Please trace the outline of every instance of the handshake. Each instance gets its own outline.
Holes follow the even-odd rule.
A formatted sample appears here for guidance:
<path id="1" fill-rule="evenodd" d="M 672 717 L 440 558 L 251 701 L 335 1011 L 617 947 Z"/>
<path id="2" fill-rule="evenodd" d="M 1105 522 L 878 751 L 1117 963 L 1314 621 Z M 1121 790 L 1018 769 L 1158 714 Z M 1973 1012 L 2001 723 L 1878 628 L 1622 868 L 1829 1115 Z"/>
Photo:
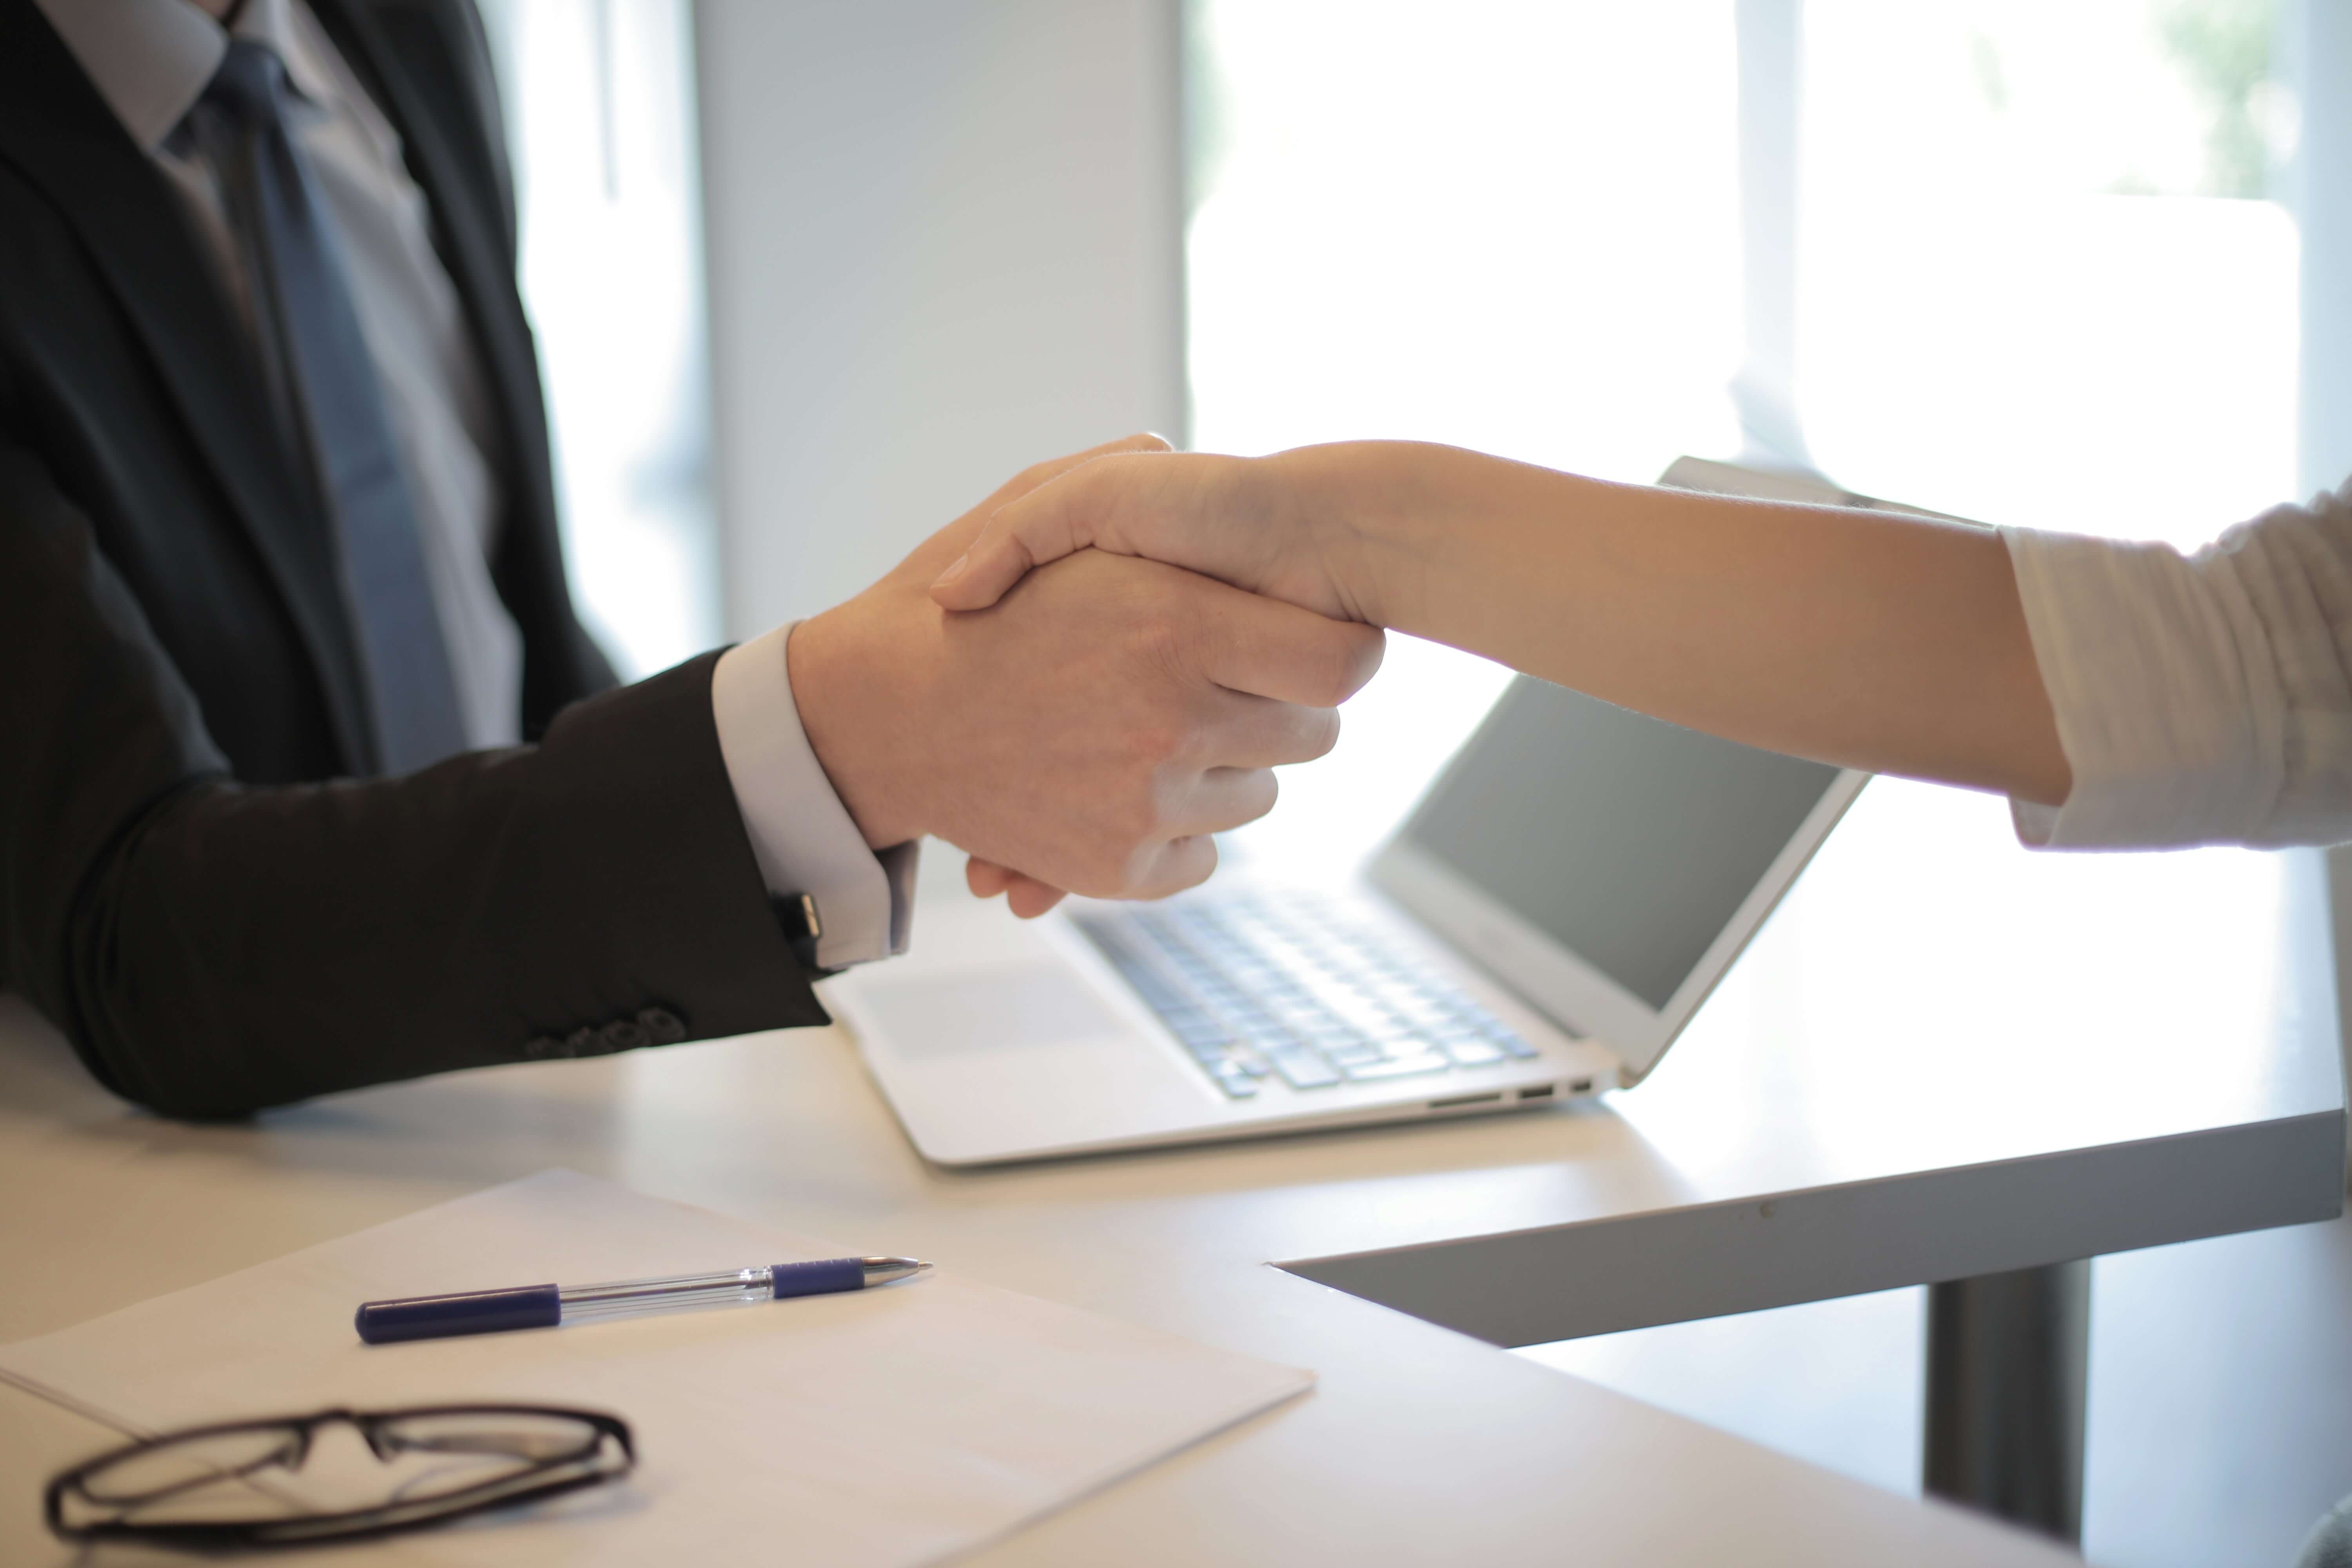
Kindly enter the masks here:
<path id="1" fill-rule="evenodd" d="M 1102 898 L 1160 898 L 1204 880 L 1217 863 L 1212 835 L 1262 817 L 1276 803 L 1274 766 L 1319 758 L 1339 738 L 1338 706 L 1372 677 L 1383 656 L 1384 637 L 1263 518 L 1216 512 L 1207 477 L 1238 460 L 1172 457 L 1160 438 L 1142 435 L 1028 469 L 933 537 L 872 588 L 794 628 L 786 653 L 793 689 L 811 746 L 868 845 L 878 849 L 930 833 L 968 851 L 971 888 L 1034 918 L 1070 891 Z M 1189 501 L 1201 526 L 1179 526 L 1171 509 Z"/>
<path id="2" fill-rule="evenodd" d="M 1214 868 L 1211 833 L 1255 819 L 1274 805 L 1273 765 L 1318 757 L 1337 741 L 1337 707 L 1375 672 L 1386 626 L 1447 644 L 1618 705 L 1765 750 L 2062 804 L 2073 784 L 2003 539 L 1992 531 L 1898 513 L 1771 502 L 1587 479 L 1453 447 L 1406 442 L 1344 442 L 1249 458 L 1176 454 L 1141 436 L 1029 470 L 929 542 L 874 589 L 794 631 L 787 658 L 811 744 L 871 846 L 935 832 L 971 852 L 971 887 L 1034 916 L 1062 895 L 1155 898 L 1199 882 Z"/>

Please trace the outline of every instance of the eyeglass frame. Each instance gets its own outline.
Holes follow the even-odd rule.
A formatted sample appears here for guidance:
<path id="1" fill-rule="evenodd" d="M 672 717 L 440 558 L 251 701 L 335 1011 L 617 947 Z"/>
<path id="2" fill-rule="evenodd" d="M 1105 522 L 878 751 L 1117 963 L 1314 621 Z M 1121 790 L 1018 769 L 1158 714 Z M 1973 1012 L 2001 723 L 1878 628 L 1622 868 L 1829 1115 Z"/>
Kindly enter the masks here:
<path id="1" fill-rule="evenodd" d="M 637 1459 L 631 1429 L 618 1415 L 572 1407 L 498 1404 L 424 1405 L 365 1412 L 336 1407 L 304 1415 L 250 1419 L 175 1430 L 111 1449 L 55 1475 L 44 1489 L 44 1518 L 48 1529 L 60 1539 L 76 1542 L 131 1540 L 204 1549 L 291 1546 L 374 1538 L 418 1529 L 479 1511 L 544 1499 L 619 1479 L 632 1472 Z M 422 1417 L 478 1415 L 531 1415 L 579 1421 L 593 1430 L 596 1441 L 576 1455 L 536 1462 L 499 1480 L 484 1481 L 425 1503 L 403 1503 L 396 1499 L 373 1507 L 247 1522 L 143 1525 L 118 1518 L 79 1526 L 65 1522 L 62 1507 L 70 1490 L 94 1510 L 110 1506 L 81 1488 L 89 1477 L 137 1454 L 179 1443 L 248 1431 L 290 1430 L 299 1436 L 298 1463 L 309 1455 L 314 1432 L 338 1421 L 355 1427 L 379 1461 L 387 1458 L 375 1437 L 378 1428 L 395 1421 Z M 602 1454 L 608 1440 L 617 1445 L 623 1459 L 617 1468 L 557 1478 L 514 1490 L 513 1483 L 541 1470 L 554 1471 Z M 277 1458 L 206 1479 L 237 1480 L 284 1459 Z"/>

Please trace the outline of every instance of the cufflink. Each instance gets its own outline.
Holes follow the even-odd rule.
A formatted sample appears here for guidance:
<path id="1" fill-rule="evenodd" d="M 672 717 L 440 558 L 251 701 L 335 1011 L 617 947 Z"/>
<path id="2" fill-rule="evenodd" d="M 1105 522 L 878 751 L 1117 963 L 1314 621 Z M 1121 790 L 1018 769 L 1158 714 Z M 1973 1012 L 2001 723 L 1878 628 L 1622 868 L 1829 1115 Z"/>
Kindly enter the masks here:
<path id="1" fill-rule="evenodd" d="M 817 946 L 823 930 L 816 905 L 812 895 L 802 893 L 772 896 L 771 902 L 776 919 L 793 952 L 805 968 L 814 971 L 817 969 Z"/>

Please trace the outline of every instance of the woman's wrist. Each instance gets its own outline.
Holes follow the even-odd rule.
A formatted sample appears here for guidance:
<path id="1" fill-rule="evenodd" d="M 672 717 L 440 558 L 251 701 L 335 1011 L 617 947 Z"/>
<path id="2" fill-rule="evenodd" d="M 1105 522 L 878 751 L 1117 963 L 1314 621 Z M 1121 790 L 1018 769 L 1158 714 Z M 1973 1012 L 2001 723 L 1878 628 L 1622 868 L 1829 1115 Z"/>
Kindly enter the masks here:
<path id="1" fill-rule="evenodd" d="M 1362 441 L 1299 448 L 1276 456 L 1291 466 L 1286 487 L 1302 513 L 1295 526 L 1308 537 L 1352 617 L 1375 625 L 1420 633 L 1433 584 L 1431 575 L 1460 543 L 1444 537 L 1454 526 L 1445 463 L 1465 454 L 1443 445 L 1401 441 Z"/>
<path id="2" fill-rule="evenodd" d="M 1382 563 L 1399 529 L 1389 504 L 1391 485 L 1380 472 L 1392 442 L 1351 442 L 1293 448 L 1250 462 L 1248 509 L 1269 538 L 1284 541 L 1290 558 L 1280 575 L 1315 581 L 1323 587 L 1312 607 L 1378 626 L 1391 625 L 1394 595 Z M 1280 597 L 1306 600 L 1271 583 Z"/>

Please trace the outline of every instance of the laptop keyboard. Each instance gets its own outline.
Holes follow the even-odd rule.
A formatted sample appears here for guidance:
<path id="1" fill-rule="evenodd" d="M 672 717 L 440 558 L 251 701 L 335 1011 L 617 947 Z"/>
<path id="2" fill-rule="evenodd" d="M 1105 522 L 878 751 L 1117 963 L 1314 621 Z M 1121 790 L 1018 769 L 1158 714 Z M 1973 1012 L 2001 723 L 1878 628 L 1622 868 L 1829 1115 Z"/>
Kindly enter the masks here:
<path id="1" fill-rule="evenodd" d="M 1475 1068 L 1535 1058 L 1538 1052 L 1480 1004 L 1433 969 L 1398 954 L 1335 900 L 1309 893 L 1249 893 L 1075 916 L 1075 922 L 1229 1098 L 1249 1100 L 1273 1078 L 1302 1090 Z"/>

